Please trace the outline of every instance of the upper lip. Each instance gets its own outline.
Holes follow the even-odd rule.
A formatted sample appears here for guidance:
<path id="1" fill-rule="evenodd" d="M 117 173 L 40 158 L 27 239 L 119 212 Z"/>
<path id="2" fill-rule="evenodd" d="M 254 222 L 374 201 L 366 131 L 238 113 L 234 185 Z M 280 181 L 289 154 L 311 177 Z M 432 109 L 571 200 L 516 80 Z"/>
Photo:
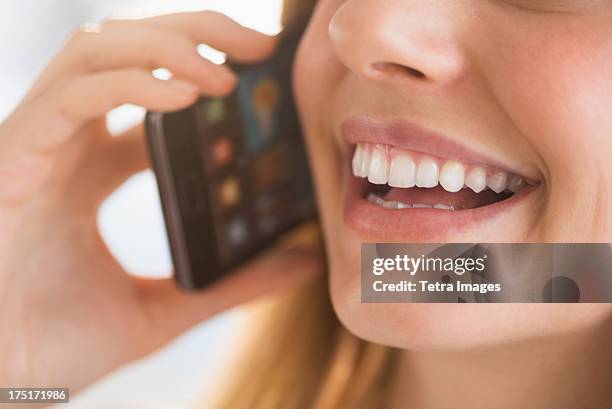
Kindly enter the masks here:
<path id="1" fill-rule="evenodd" d="M 451 160 L 478 165 L 483 165 L 516 174 L 532 182 L 537 182 L 540 178 L 535 174 L 529 174 L 523 169 L 515 169 L 514 167 L 476 151 L 441 134 L 412 122 L 399 119 L 384 121 L 365 116 L 355 116 L 345 119 L 340 125 L 340 133 L 343 140 L 350 145 L 355 145 L 359 143 L 365 143 L 389 145 L 402 149 L 419 152 Z"/>

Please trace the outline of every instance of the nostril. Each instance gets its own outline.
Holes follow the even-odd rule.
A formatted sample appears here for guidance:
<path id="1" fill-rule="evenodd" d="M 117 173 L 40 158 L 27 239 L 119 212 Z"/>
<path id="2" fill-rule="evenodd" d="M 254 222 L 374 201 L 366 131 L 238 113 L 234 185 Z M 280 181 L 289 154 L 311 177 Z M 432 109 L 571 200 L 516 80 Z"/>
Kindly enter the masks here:
<path id="1" fill-rule="evenodd" d="M 413 78 L 420 79 L 426 79 L 427 77 L 425 73 L 414 68 L 394 63 L 372 63 L 372 69 L 382 75 L 387 76 L 392 78 L 398 76 L 409 76 Z"/>
<path id="2" fill-rule="evenodd" d="M 410 67 L 403 67 L 405 71 L 406 71 L 411 75 L 417 78 L 424 78 L 427 76 L 422 72 L 420 71 Z"/>

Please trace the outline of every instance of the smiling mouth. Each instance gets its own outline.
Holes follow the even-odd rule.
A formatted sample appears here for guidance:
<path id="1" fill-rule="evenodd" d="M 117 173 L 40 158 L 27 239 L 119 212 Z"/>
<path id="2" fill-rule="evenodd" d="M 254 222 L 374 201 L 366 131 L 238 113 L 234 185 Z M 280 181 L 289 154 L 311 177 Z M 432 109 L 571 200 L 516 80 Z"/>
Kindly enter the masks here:
<path id="1" fill-rule="evenodd" d="M 387 209 L 397 210 L 414 209 L 434 209 L 448 211 L 471 209 L 487 206 L 507 199 L 536 184 L 516 174 L 484 165 L 469 164 L 382 144 L 358 143 L 355 148 L 352 160 L 352 172 L 354 177 L 364 179 L 360 186 L 360 196 L 371 203 Z"/>
<path id="2" fill-rule="evenodd" d="M 344 220 L 346 225 L 363 239 L 379 241 L 414 241 L 445 240 L 450 232 L 464 231 L 518 207 L 533 205 L 539 196 L 532 195 L 542 184 L 533 169 L 528 169 L 523 172 L 496 160 L 476 152 L 441 135 L 404 121 L 383 122 L 364 117 L 355 117 L 342 122 L 340 132 L 344 140 L 343 149 L 346 155 L 345 178 L 348 187 L 344 209 Z M 533 201 L 524 200 L 531 197 Z"/>

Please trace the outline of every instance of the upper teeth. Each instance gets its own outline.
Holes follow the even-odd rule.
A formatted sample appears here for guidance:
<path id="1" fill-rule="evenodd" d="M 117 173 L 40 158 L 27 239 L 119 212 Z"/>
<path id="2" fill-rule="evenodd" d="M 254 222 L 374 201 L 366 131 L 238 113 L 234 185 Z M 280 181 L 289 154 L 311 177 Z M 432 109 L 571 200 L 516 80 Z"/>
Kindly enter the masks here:
<path id="1" fill-rule="evenodd" d="M 387 184 L 392 187 L 406 188 L 415 187 L 432 188 L 440 184 L 446 191 L 457 192 L 466 187 L 472 189 L 475 193 L 480 193 L 488 187 L 497 193 L 507 190 L 516 193 L 526 185 L 526 181 L 518 175 L 514 175 L 504 171 L 497 171 L 488 169 L 483 166 L 469 165 L 453 160 L 445 160 L 422 154 L 413 153 L 393 147 L 379 144 L 369 144 L 359 143 L 356 148 L 352 162 L 353 174 L 358 177 L 366 178 L 373 184 Z"/>

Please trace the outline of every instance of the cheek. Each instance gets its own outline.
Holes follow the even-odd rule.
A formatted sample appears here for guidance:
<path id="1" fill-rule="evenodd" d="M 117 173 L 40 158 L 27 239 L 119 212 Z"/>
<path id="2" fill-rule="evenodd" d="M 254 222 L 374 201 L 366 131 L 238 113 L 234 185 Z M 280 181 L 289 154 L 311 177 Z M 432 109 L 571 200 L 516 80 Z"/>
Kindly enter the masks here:
<path id="1" fill-rule="evenodd" d="M 343 226 L 342 203 L 343 188 L 341 175 L 343 163 L 333 139 L 333 131 L 329 115 L 336 104 L 338 89 L 347 76 L 346 68 L 340 63 L 332 49 L 327 34 L 327 29 L 330 16 L 322 16 L 323 12 L 319 11 L 306 34 L 298 51 L 294 66 L 294 89 L 305 135 L 318 199 L 320 218 L 325 235 L 331 283 L 332 288 L 341 288 L 340 292 L 332 291 L 333 300 L 357 297 L 358 302 L 359 293 L 353 292 L 359 288 L 359 247 L 348 249 L 341 244 L 345 242 L 342 235 Z"/>
<path id="2" fill-rule="evenodd" d="M 554 35 L 533 30 L 531 36 L 523 34 L 517 37 L 531 39 L 518 43 L 508 42 L 488 60 L 490 69 L 487 75 L 497 97 L 518 130 L 535 148 L 541 156 L 549 184 L 547 237 L 562 241 L 609 241 L 612 237 L 612 210 L 608 204 L 612 198 L 612 176 L 607 170 L 612 147 L 612 42 L 601 41 L 605 34 L 595 29 L 590 33 L 585 27 L 573 27 L 563 30 L 557 27 Z M 565 228 L 552 221 L 560 219 L 568 220 Z M 573 206 L 568 206 L 568 197 L 579 198 Z M 536 35 L 542 38 L 533 39 Z"/>
<path id="3" fill-rule="evenodd" d="M 304 36 L 298 50 L 294 64 L 293 76 L 295 93 L 301 115 L 305 117 L 305 126 L 310 124 L 306 121 L 316 117 L 321 120 L 325 112 L 325 108 L 329 107 L 337 84 L 341 81 L 345 71 L 330 45 L 325 22 L 318 18 L 312 22 Z"/>
<path id="4" fill-rule="evenodd" d="M 539 52 L 540 56 L 534 62 L 511 67 L 512 71 L 508 74 L 513 79 L 514 89 L 510 93 L 516 102 L 512 106 L 521 108 L 521 116 L 529 129 L 535 130 L 535 134 L 530 132 L 531 137 L 537 139 L 538 145 L 545 152 L 551 152 L 547 162 L 562 162 L 570 155 L 577 160 L 588 161 L 609 154 L 611 146 L 609 136 L 612 129 L 612 53 L 612 46 L 605 49 L 599 46 L 586 44 L 581 47 L 572 47 L 564 46 L 570 39 L 562 39 L 547 49 Z M 526 55 L 522 61 L 534 61 Z M 533 54 L 538 50 L 532 49 L 528 54 Z"/>
<path id="5" fill-rule="evenodd" d="M 326 184 L 331 178 L 333 158 L 333 141 L 326 122 L 327 118 L 325 114 L 328 110 L 329 102 L 333 95 L 333 88 L 326 60 L 325 46 L 317 41 L 318 33 L 311 27 L 304 38 L 296 56 L 294 67 L 294 84 L 295 96 L 305 137 L 312 169 L 319 198 L 327 197 L 322 190 L 329 190 Z"/>
<path id="6" fill-rule="evenodd" d="M 325 107 L 330 105 L 336 84 L 341 81 L 346 72 L 344 67 L 337 58 L 330 42 L 328 30 L 330 22 L 339 5 L 336 0 L 319 0 L 308 27 L 303 37 L 295 59 L 294 68 L 294 87 L 300 111 L 306 125 L 315 118 L 321 121 Z"/>
<path id="7" fill-rule="evenodd" d="M 295 96 L 304 132 L 319 202 L 319 206 L 326 236 L 338 234 L 333 222 L 338 219 L 337 214 L 337 209 L 341 199 L 339 195 L 340 187 L 340 163 L 337 148 L 334 142 L 329 113 L 332 108 L 337 86 L 345 74 L 343 67 L 336 58 L 328 40 L 326 18 L 318 13 L 306 33 L 298 50 L 294 65 L 294 86 Z"/>

